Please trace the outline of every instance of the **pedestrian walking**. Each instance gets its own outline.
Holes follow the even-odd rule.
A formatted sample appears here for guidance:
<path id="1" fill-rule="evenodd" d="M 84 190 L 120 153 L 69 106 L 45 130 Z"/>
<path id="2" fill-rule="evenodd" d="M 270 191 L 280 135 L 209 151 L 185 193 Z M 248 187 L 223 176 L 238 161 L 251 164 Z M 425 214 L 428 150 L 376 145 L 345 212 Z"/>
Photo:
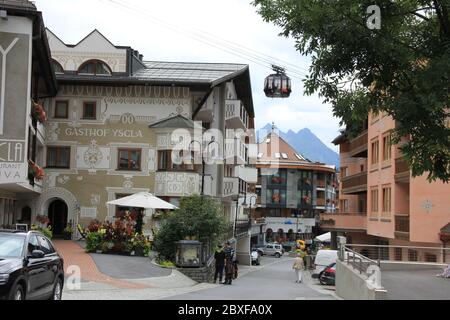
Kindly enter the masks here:
<path id="1" fill-rule="evenodd" d="M 224 269 L 225 263 L 225 253 L 222 245 L 219 245 L 217 250 L 214 255 L 215 261 L 215 266 L 214 283 L 218 282 L 217 281 L 217 278 L 219 278 L 219 283 L 222 283 Z"/>
<path id="2" fill-rule="evenodd" d="M 301 283 L 302 281 L 302 271 L 304 267 L 304 263 L 302 258 L 300 254 L 297 254 L 296 258 L 294 259 L 294 263 L 292 267 L 294 270 L 296 274 L 296 283 Z"/>

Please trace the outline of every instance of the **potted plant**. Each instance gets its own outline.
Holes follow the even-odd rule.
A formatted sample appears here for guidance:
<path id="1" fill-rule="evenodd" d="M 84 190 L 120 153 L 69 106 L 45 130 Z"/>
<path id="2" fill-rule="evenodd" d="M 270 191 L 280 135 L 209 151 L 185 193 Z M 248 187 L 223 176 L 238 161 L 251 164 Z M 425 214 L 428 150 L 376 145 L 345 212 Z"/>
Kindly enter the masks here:
<path id="1" fill-rule="evenodd" d="M 146 256 L 149 254 L 150 250 L 151 244 L 149 240 L 145 235 L 141 234 L 137 234 L 132 238 L 132 243 L 135 255 L 138 256 Z"/>
<path id="2" fill-rule="evenodd" d="M 73 231 L 72 227 L 68 226 L 64 229 L 63 234 L 64 240 L 71 240 L 72 238 Z"/>
<path id="3" fill-rule="evenodd" d="M 42 105 L 33 101 L 32 116 L 38 121 L 42 123 L 45 123 L 47 119 L 45 111 Z"/>

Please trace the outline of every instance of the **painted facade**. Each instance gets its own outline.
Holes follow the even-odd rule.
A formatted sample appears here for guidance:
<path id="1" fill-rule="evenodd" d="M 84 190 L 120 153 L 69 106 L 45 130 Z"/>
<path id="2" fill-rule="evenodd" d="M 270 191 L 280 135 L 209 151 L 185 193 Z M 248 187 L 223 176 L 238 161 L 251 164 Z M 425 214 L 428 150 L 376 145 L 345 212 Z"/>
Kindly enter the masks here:
<path id="1" fill-rule="evenodd" d="M 13 15 L 17 12 L 10 8 L 7 22 L 0 20 L 0 34 L 9 33 L 0 38 L 2 57 L 14 39 L 20 38 L 21 54 L 13 53 L 13 65 L 21 65 L 20 76 L 26 79 L 28 94 L 15 97 L 15 75 L 10 77 L 9 62 L 6 74 L 7 107 L 3 108 L 7 135 L 0 135 L 0 191 L 0 225 L 11 226 L 18 222 L 33 223 L 38 215 L 49 216 L 57 235 L 68 225 L 80 224 L 86 226 L 94 219 L 111 221 L 121 209 L 106 205 L 107 201 L 141 191 L 148 191 L 177 205 L 180 197 L 202 192 L 221 201 L 226 216 L 235 228 L 230 237 L 234 240 L 238 255 L 245 262 L 249 255 L 250 244 L 248 231 L 236 234 L 238 220 L 248 219 L 244 201 L 251 196 L 252 186 L 256 181 L 256 169 L 251 167 L 252 136 L 247 132 L 254 128 L 254 115 L 248 66 L 232 64 L 158 62 L 144 61 L 142 55 L 131 47 L 115 46 L 96 29 L 75 45 L 66 44 L 51 31 L 44 32 L 41 45 L 48 50 L 48 58 L 43 63 L 49 70 L 46 82 L 57 84 L 50 93 L 40 95 L 31 93 L 32 76 L 30 72 L 32 49 L 31 43 L 32 27 L 31 21 Z M 201 160 L 192 165 L 177 165 L 167 157 L 178 144 L 183 138 L 189 147 L 197 141 L 202 150 L 209 141 L 216 142 L 206 152 L 215 156 L 217 162 L 205 164 L 203 180 Z M 45 169 L 45 177 L 40 181 L 28 176 L 28 159 Z M 29 116 L 33 99 L 46 111 L 47 121 L 38 121 Z M 146 233 L 152 236 L 152 227 L 158 223 L 151 218 L 153 212 L 148 210 L 144 219 Z M 28 127 L 30 127 L 33 145 L 28 155 Z M 16 180 L 5 181 L 14 177 L 14 167 L 18 172 Z M 28 193 L 24 194 L 17 192 L 22 186 Z M 25 210 L 27 214 L 26 222 L 21 215 Z M 244 135 L 231 134 L 238 129 Z M 177 128 L 183 134 L 173 134 Z M 41 19 L 41 31 L 45 30 Z"/>

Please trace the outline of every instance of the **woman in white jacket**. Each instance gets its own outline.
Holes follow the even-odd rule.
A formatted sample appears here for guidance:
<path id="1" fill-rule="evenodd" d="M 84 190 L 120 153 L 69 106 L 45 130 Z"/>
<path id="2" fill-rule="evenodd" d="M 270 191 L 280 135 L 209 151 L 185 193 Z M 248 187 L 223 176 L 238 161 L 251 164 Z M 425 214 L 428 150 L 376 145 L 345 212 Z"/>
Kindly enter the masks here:
<path id="1" fill-rule="evenodd" d="M 292 267 L 294 270 L 296 274 L 296 283 L 301 283 L 302 281 L 302 271 L 304 267 L 304 264 L 303 259 L 302 259 L 300 254 L 297 254 L 296 258 L 294 259 L 294 263 Z"/>

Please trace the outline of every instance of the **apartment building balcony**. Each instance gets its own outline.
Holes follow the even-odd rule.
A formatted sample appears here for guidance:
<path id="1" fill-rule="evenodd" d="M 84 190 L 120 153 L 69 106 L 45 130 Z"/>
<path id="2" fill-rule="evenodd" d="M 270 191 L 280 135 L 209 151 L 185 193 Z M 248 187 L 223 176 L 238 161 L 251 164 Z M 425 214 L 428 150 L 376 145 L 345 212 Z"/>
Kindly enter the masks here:
<path id="1" fill-rule="evenodd" d="M 401 240 L 405 240 L 409 241 L 410 237 L 410 220 L 409 215 L 403 214 L 396 214 L 395 217 L 395 238 Z"/>
<path id="2" fill-rule="evenodd" d="M 247 130 L 248 126 L 249 116 L 244 106 L 240 100 L 225 100 L 225 118 L 228 128 L 239 129 Z"/>
<path id="3" fill-rule="evenodd" d="M 201 193 L 202 185 L 202 175 L 195 172 L 182 172 L 169 171 L 165 172 L 156 172 L 155 179 L 156 184 L 155 193 L 156 196 L 166 196 L 179 197 L 188 196 Z M 212 177 L 205 174 L 204 185 L 204 195 L 213 196 L 212 191 Z"/>
<path id="4" fill-rule="evenodd" d="M 342 178 L 342 193 L 345 194 L 356 194 L 364 192 L 367 192 L 367 172 L 365 171 L 360 173 Z"/>
<path id="5" fill-rule="evenodd" d="M 367 217 L 366 213 L 362 212 L 358 212 L 354 213 L 344 212 L 346 213 L 328 213 L 320 214 L 320 225 L 322 229 L 334 231 L 367 231 Z"/>
<path id="6" fill-rule="evenodd" d="M 223 179 L 223 183 L 222 196 L 225 197 L 236 197 L 241 194 L 245 194 L 247 191 L 247 183 L 243 180 L 237 177 L 224 177 Z"/>
<path id="7" fill-rule="evenodd" d="M 237 139 L 233 139 L 227 138 L 225 145 L 225 160 L 227 164 L 239 165 L 243 165 L 247 163 L 247 148 L 246 146 L 241 140 Z"/>
<path id="8" fill-rule="evenodd" d="M 410 169 L 406 161 L 402 158 L 399 158 L 395 160 L 395 182 L 400 183 L 409 183 L 410 181 Z"/>
<path id="9" fill-rule="evenodd" d="M 348 152 L 350 157 L 360 157 L 367 158 L 368 150 L 368 132 L 369 131 L 365 130 L 357 137 L 351 140 L 350 141 L 348 145 Z"/>

